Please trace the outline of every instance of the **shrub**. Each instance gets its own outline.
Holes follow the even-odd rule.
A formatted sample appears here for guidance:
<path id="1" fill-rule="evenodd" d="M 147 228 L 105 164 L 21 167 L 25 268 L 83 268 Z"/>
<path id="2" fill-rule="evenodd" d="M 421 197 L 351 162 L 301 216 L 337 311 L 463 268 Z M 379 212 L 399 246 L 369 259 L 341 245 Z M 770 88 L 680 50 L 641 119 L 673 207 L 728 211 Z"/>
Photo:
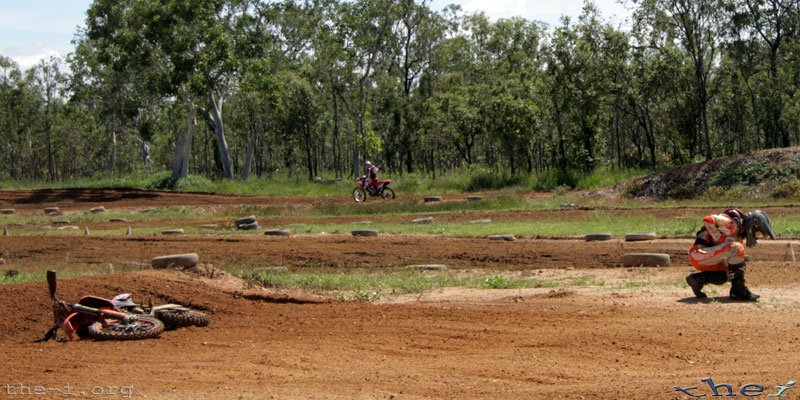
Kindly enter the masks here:
<path id="1" fill-rule="evenodd" d="M 750 188 L 748 186 L 740 185 L 730 187 L 714 186 L 709 188 L 702 197 L 712 201 L 718 201 L 730 199 L 742 199 L 748 196 Z"/>
<path id="2" fill-rule="evenodd" d="M 160 174 L 148 185 L 150 188 L 175 190 L 196 191 L 212 191 L 210 188 L 214 185 L 211 180 L 201 175 L 192 175 L 179 179 L 174 179 L 169 171 Z"/>
<path id="3" fill-rule="evenodd" d="M 671 199 L 681 200 L 690 199 L 694 198 L 697 194 L 694 187 L 690 185 L 680 185 L 669 189 L 667 192 L 667 197 Z"/>
<path id="4" fill-rule="evenodd" d="M 498 174 L 488 170 L 477 170 L 471 174 L 465 189 L 471 192 L 476 191 L 500 189 L 510 187 L 524 185 L 525 178 L 521 175 L 512 175 L 504 173 Z"/>
<path id="5" fill-rule="evenodd" d="M 573 174 L 569 171 L 558 169 L 549 171 L 545 174 L 538 177 L 533 187 L 534 190 L 541 191 L 551 191 L 560 186 L 566 186 L 570 188 L 575 188 L 577 185 L 577 180 Z"/>
<path id="6" fill-rule="evenodd" d="M 631 198 L 636 197 L 642 190 L 642 186 L 633 179 L 625 184 L 622 190 L 623 197 Z"/>
<path id="7" fill-rule="evenodd" d="M 485 288 L 496 289 L 505 289 L 518 287 L 518 284 L 519 283 L 505 277 L 498 275 L 486 278 L 481 282 L 481 286 Z"/>
<path id="8" fill-rule="evenodd" d="M 800 198 L 800 180 L 792 180 L 781 184 L 777 186 L 770 192 L 770 196 L 777 199 L 781 199 Z"/>

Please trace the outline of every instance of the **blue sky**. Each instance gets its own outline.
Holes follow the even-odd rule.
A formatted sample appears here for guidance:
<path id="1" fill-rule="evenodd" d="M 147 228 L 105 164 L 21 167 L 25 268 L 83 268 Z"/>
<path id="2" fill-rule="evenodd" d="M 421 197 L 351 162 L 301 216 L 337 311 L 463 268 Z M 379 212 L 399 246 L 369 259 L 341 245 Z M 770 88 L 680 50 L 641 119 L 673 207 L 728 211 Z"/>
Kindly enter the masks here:
<path id="1" fill-rule="evenodd" d="M 23 68 L 27 68 L 44 58 L 51 56 L 64 56 L 73 50 L 71 43 L 79 26 L 84 26 L 85 12 L 91 3 L 91 0 L 33 0 L 29 1 L 9 0 L 0 0 L 0 55 L 12 58 Z M 562 15 L 577 17 L 580 13 L 584 0 L 433 0 L 429 3 L 431 8 L 439 10 L 450 4 L 460 4 L 465 12 L 483 11 L 492 19 L 516 16 L 557 24 Z M 628 14 L 625 7 L 616 0 L 594 0 L 604 18 L 612 20 L 616 24 L 622 21 Z"/>

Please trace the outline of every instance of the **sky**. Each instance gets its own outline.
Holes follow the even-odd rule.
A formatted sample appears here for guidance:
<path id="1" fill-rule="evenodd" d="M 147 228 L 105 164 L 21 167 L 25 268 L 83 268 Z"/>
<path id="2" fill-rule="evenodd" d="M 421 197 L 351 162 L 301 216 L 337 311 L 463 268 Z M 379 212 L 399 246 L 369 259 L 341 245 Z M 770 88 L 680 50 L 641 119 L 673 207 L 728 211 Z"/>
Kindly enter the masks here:
<path id="1" fill-rule="evenodd" d="M 0 55 L 11 58 L 25 69 L 50 56 L 65 56 L 73 50 L 72 42 L 79 27 L 84 25 L 85 13 L 92 0 L 34 0 L 30 1 L 8 0 L 0 0 Z M 562 15 L 577 18 L 580 14 L 584 0 L 431 0 L 429 7 L 435 10 L 441 10 L 448 4 L 459 4 L 465 12 L 483 11 L 492 20 L 517 16 L 557 25 Z M 618 26 L 630 14 L 618 0 L 593 0 L 603 17 Z"/>

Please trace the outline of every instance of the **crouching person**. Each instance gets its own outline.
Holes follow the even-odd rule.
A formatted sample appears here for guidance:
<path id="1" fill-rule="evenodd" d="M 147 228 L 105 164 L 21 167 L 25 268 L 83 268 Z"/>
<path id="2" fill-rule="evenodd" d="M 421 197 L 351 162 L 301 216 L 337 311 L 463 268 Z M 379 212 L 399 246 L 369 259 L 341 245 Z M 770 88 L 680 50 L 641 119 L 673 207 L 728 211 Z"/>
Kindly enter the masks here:
<path id="1" fill-rule="evenodd" d="M 765 212 L 756 209 L 747 213 L 735 208 L 724 210 L 721 214 L 709 215 L 703 218 L 703 227 L 698 231 L 694 245 L 689 249 L 689 258 L 692 266 L 700 272 L 694 273 L 686 277 L 686 281 L 697 298 L 704 298 L 708 297 L 702 290 L 705 284 L 712 284 L 721 285 L 730 280 L 731 284 L 730 297 L 737 300 L 754 301 L 758 299 L 759 295 L 750 291 L 745 284 L 745 273 L 746 261 L 745 246 L 752 247 L 757 244 L 756 232 L 774 239 L 769 218 Z"/>

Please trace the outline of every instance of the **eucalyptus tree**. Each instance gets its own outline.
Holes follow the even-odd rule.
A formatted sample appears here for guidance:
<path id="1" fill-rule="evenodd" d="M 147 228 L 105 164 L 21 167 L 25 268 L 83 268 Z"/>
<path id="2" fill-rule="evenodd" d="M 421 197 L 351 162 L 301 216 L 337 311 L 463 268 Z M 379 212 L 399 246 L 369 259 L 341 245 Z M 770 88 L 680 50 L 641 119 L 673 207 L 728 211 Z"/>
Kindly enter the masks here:
<path id="1" fill-rule="evenodd" d="M 348 101 L 346 95 L 349 82 L 353 80 L 354 72 L 347 54 L 344 37 L 333 22 L 335 20 L 332 15 L 328 14 L 328 18 L 320 25 L 314 38 L 314 50 L 313 65 L 316 72 L 321 91 L 320 95 L 327 98 L 327 110 L 331 140 L 332 166 L 336 178 L 342 178 L 344 170 L 343 159 L 345 135 L 348 120 L 344 115 Z"/>
<path id="2" fill-rule="evenodd" d="M 539 124 L 537 120 L 538 99 L 536 89 L 540 79 L 541 62 L 542 30 L 538 23 L 519 18 L 499 20 L 489 26 L 489 38 L 486 42 L 486 49 L 490 57 L 488 58 L 491 83 L 491 95 L 489 122 L 492 129 L 491 136 L 500 143 L 504 157 L 508 161 L 509 169 L 512 175 L 516 175 L 519 161 L 518 153 L 524 161 L 527 171 L 532 172 L 534 163 L 532 159 L 531 144 L 538 133 Z"/>
<path id="3" fill-rule="evenodd" d="M 391 126 L 387 130 L 388 138 L 384 153 L 391 165 L 396 155 L 400 164 L 404 166 L 405 171 L 414 172 L 414 152 L 419 124 L 419 115 L 413 112 L 416 102 L 425 102 L 424 96 L 429 96 L 433 94 L 431 90 L 417 90 L 422 76 L 431 66 L 433 55 L 450 28 L 444 16 L 429 9 L 425 0 L 418 4 L 413 0 L 399 0 L 399 4 L 394 9 L 395 16 L 392 30 L 389 72 L 386 80 L 388 84 L 386 88 L 393 93 L 385 97 L 389 100 L 387 107 L 390 114 Z"/>
<path id="4" fill-rule="evenodd" d="M 376 73 L 386 70 L 392 48 L 388 45 L 392 32 L 394 17 L 393 9 L 396 5 L 397 0 L 358 0 L 351 2 L 339 2 L 334 13 L 335 19 L 331 22 L 338 41 L 344 44 L 346 58 L 341 62 L 349 68 L 354 76 L 353 82 L 348 82 L 347 93 L 342 98 L 355 126 L 356 136 L 353 146 L 353 157 L 352 170 L 354 175 L 358 175 L 360 170 L 360 161 L 371 155 L 377 155 L 381 144 L 373 129 L 369 126 L 370 98 L 373 94 Z"/>
<path id="5" fill-rule="evenodd" d="M 95 125 L 102 126 L 107 135 L 106 140 L 98 139 L 97 142 L 107 142 L 107 147 L 97 143 L 94 147 L 102 149 L 103 157 L 107 157 L 105 169 L 109 174 L 114 174 L 119 164 L 118 158 L 127 154 L 139 152 L 143 168 L 148 168 L 146 150 L 152 135 L 151 120 L 155 108 L 160 106 L 161 99 L 151 93 L 141 81 L 127 71 L 100 61 L 101 53 L 97 51 L 95 44 L 85 36 L 85 32 L 78 32 L 75 51 L 67 58 L 71 69 L 70 88 L 72 95 L 71 104 L 75 110 L 84 109 L 88 117 L 94 120 Z M 120 152 L 119 141 L 136 145 L 124 147 Z M 84 126 L 88 130 L 92 130 L 92 126 Z"/>
<path id="6" fill-rule="evenodd" d="M 460 160 L 468 166 L 479 161 L 478 153 L 481 140 L 487 132 L 484 115 L 489 110 L 485 100 L 489 98 L 490 83 L 477 72 L 476 58 L 471 57 L 475 50 L 475 42 L 464 35 L 458 35 L 444 40 L 436 50 L 433 67 L 424 73 L 422 89 L 434 86 L 438 89 L 428 95 L 417 111 L 423 118 L 423 126 L 427 126 L 429 131 L 434 130 L 454 147 Z"/>
<path id="7" fill-rule="evenodd" d="M 763 133 L 765 147 L 790 146 L 789 133 L 784 124 L 785 99 L 793 97 L 792 85 L 787 85 L 781 75 L 793 67 L 788 59 L 787 41 L 796 41 L 799 27 L 798 16 L 799 0 L 745 0 L 730 3 L 733 13 L 730 25 L 732 43 L 730 53 L 737 61 L 748 80 L 747 87 L 751 92 L 754 107 L 758 109 L 756 116 Z M 758 79 L 762 71 L 767 73 L 765 79 Z M 759 88 L 753 87 L 754 82 Z"/>
<path id="8" fill-rule="evenodd" d="M 31 170 L 30 159 L 32 155 L 31 125 L 38 113 L 35 112 L 35 100 L 39 97 L 34 97 L 23 79 L 23 74 L 16 62 L 6 57 L 0 57 L 0 127 L 0 136 L 3 151 L 0 152 L 0 161 L 4 167 L 4 174 L 12 179 L 33 178 L 29 174 Z"/>
<path id="9" fill-rule="evenodd" d="M 577 37 L 569 19 L 564 18 L 561 25 L 551 33 L 549 45 L 544 48 L 545 70 L 542 78 L 543 92 L 547 101 L 547 107 L 551 129 L 548 132 L 554 132 L 555 138 L 551 139 L 553 157 L 553 163 L 560 171 L 565 172 L 572 167 L 570 145 L 570 121 L 569 116 L 575 103 L 573 97 L 575 93 L 575 80 L 577 76 L 577 67 L 573 61 L 575 57 L 574 52 Z"/>
<path id="10" fill-rule="evenodd" d="M 202 116 L 215 134 L 220 167 L 227 178 L 234 178 L 226 137 L 223 115 L 224 102 L 235 92 L 241 60 L 237 52 L 237 20 L 249 11 L 249 2 L 236 0 L 178 0 L 158 1 L 154 0 L 126 1 L 95 0 L 87 12 L 87 29 L 83 44 L 90 46 L 99 54 L 98 61 L 108 67 L 131 74 L 136 79 L 149 82 L 148 89 L 164 98 L 174 98 L 185 105 L 187 112 L 186 130 L 176 136 L 173 178 L 185 177 L 188 173 L 189 153 L 197 122 L 197 115 Z"/>
<path id="11" fill-rule="evenodd" d="M 266 135 L 268 130 L 281 131 L 282 127 L 272 126 L 280 117 L 278 107 L 284 92 L 280 90 L 281 74 L 307 68 L 307 65 L 313 63 L 317 52 L 324 52 L 325 48 L 317 48 L 313 46 L 323 28 L 330 25 L 325 20 L 332 6 L 330 0 L 286 0 L 277 2 L 267 2 L 255 1 L 251 10 L 241 16 L 238 25 L 243 38 L 239 43 L 243 60 L 240 80 L 244 98 L 239 105 L 259 114 L 241 116 L 249 121 L 246 131 L 246 151 L 242 169 L 242 179 L 248 179 L 253 161 L 259 163 L 259 171 L 263 170 L 264 157 L 277 150 L 270 147 L 280 146 L 280 141 L 268 144 Z"/>
<path id="12" fill-rule="evenodd" d="M 56 181 L 59 176 L 57 161 L 60 147 L 55 143 L 61 139 L 57 131 L 58 127 L 57 123 L 65 103 L 66 94 L 66 76 L 61 72 L 62 60 L 56 57 L 51 57 L 46 60 L 42 60 L 26 71 L 26 79 L 31 87 L 38 95 L 41 100 L 39 114 L 38 133 L 44 136 L 42 145 L 46 154 L 46 176 L 49 181 Z"/>
<path id="13" fill-rule="evenodd" d="M 654 36 L 666 35 L 667 39 L 674 40 L 680 44 L 690 59 L 693 66 L 694 93 L 697 109 L 700 152 L 709 160 L 713 157 L 708 111 L 711 100 L 709 96 L 712 74 L 715 64 L 719 62 L 719 53 L 724 17 L 724 0 L 633 0 L 639 6 L 635 14 L 636 24 L 645 24 L 652 27 Z"/>

